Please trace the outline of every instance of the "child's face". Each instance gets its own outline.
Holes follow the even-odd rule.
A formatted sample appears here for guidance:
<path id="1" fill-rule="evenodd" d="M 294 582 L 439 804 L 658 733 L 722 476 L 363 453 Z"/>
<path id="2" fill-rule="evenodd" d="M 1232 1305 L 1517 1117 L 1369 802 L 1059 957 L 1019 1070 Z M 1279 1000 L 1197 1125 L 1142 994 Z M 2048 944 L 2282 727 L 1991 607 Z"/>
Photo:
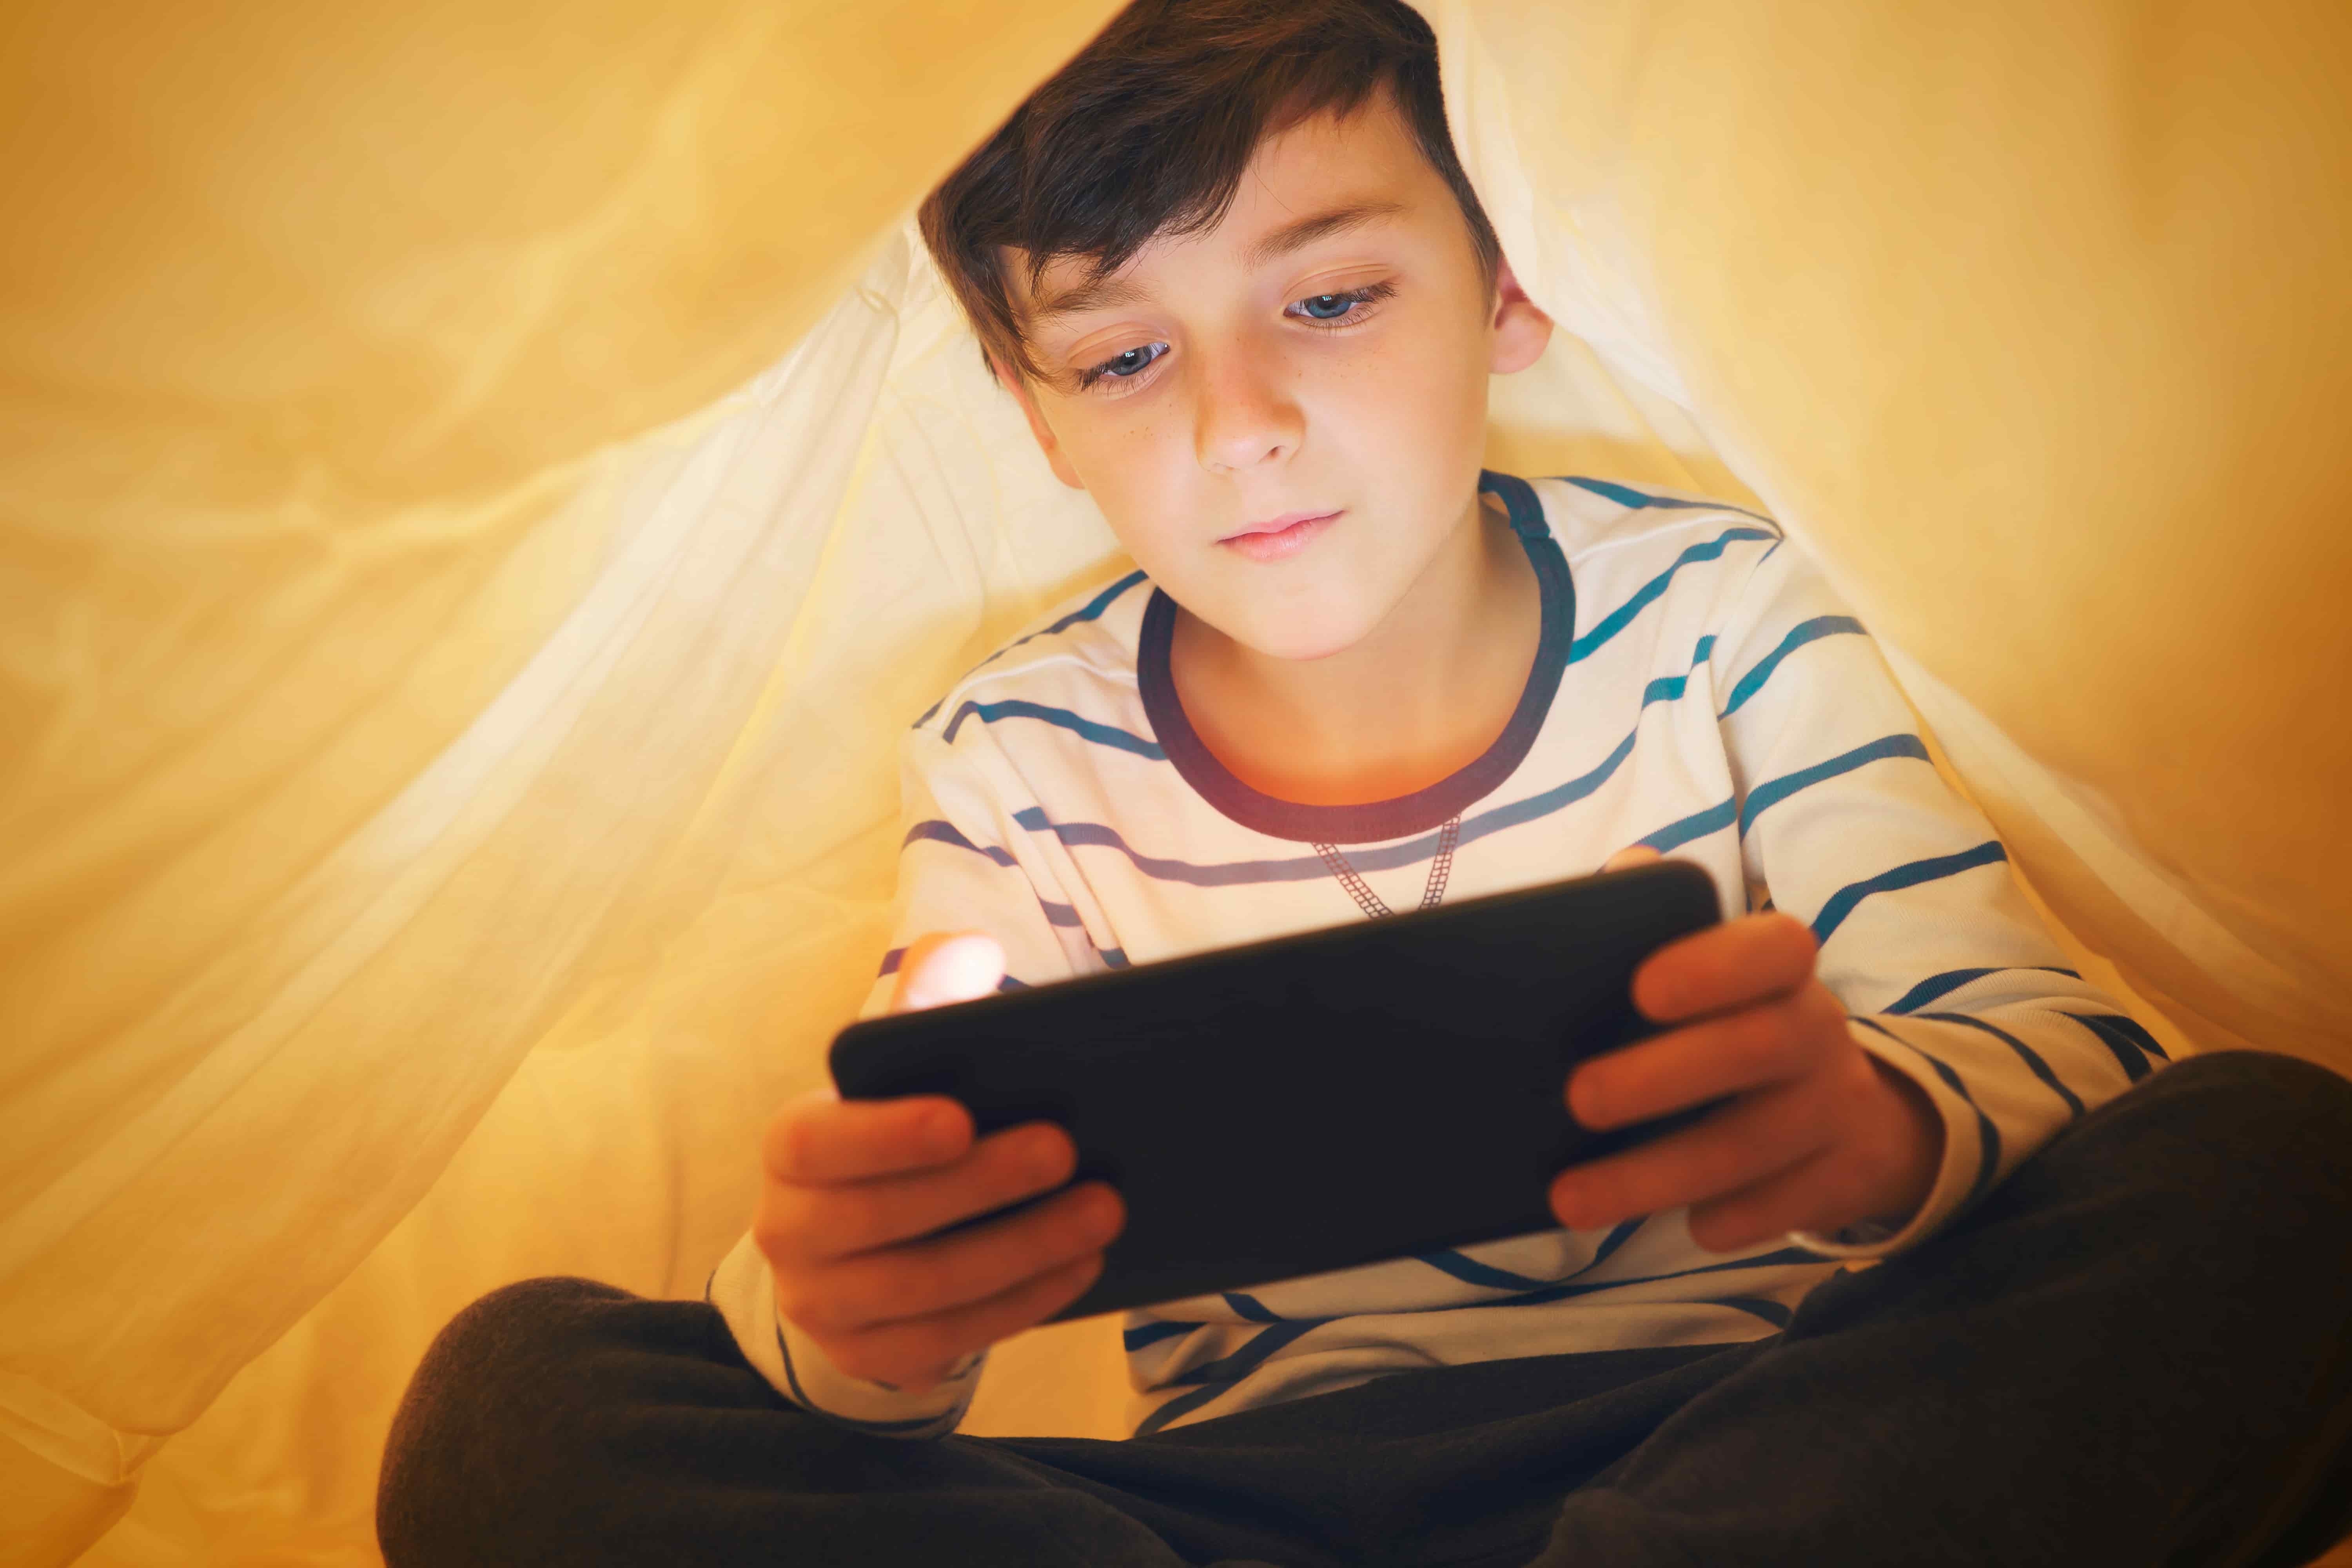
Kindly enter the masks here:
<path id="1" fill-rule="evenodd" d="M 1221 224 L 1199 236 L 1155 238 L 1101 288 L 1087 290 L 1085 264 L 1057 259 L 1031 295 L 1018 256 L 1009 268 L 1039 379 L 1008 378 L 1058 476 L 1090 491 L 1135 561 L 1192 616 L 1265 656 L 1307 660 L 1345 650 L 1380 625 L 1445 552 L 1474 539 L 1489 374 L 1520 369 L 1539 355 L 1551 326 L 1505 272 L 1497 298 L 1489 294 L 1460 207 L 1383 95 L 1349 119 L 1317 116 L 1262 143 Z"/>

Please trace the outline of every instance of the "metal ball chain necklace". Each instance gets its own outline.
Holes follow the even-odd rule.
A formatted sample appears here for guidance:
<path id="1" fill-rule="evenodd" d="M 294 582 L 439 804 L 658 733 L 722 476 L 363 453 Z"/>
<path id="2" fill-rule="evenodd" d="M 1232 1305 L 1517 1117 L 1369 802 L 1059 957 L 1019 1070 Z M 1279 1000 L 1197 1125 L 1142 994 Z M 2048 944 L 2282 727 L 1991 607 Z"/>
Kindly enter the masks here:
<path id="1" fill-rule="evenodd" d="M 1378 919 L 1396 913 L 1368 886 L 1334 844 L 1317 842 L 1313 845 L 1320 858 L 1368 918 Z M 1439 830 L 1439 845 L 1419 907 L 1423 911 L 1435 908 L 1443 901 L 1462 822 L 1457 815 L 1444 823 Z"/>

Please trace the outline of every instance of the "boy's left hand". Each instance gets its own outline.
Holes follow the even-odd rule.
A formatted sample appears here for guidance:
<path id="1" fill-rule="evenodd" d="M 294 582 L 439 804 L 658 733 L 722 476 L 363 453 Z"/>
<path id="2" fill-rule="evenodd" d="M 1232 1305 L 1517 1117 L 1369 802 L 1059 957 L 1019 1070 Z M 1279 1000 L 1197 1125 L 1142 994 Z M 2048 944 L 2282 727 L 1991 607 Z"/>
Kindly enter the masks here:
<path id="1" fill-rule="evenodd" d="M 1738 1098 L 1696 1124 L 1640 1147 L 1562 1172 L 1549 1189 L 1553 1215 L 1568 1228 L 1593 1228 L 1686 1205 L 1691 1237 L 1706 1250 L 1732 1252 L 1795 1229 L 1828 1234 L 1865 1219 L 1900 1226 L 1925 1203 L 1943 1157 L 1942 1121 L 1923 1091 L 1854 1040 L 1844 1007 L 1813 973 L 1817 945 L 1807 926 L 1778 911 L 1736 919 L 1660 949 L 1636 971 L 1633 1000 L 1645 1018 L 1678 1027 L 1582 1064 L 1567 1080 L 1567 1105 L 1580 1125 L 1602 1131 L 1730 1094 Z M 1627 853 L 1612 858 L 1610 869 L 1653 856 Z"/>

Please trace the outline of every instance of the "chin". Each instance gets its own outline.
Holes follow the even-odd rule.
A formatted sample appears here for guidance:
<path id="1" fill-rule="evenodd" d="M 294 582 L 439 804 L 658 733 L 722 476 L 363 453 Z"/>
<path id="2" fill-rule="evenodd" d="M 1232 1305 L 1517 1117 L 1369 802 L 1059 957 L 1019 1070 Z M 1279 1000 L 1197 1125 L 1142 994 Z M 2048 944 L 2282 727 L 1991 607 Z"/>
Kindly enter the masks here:
<path id="1" fill-rule="evenodd" d="M 1341 653 L 1361 641 L 1370 629 L 1370 625 L 1299 616 L 1273 616 L 1249 627 L 1248 635 L 1236 638 L 1264 657 L 1308 663 Z"/>

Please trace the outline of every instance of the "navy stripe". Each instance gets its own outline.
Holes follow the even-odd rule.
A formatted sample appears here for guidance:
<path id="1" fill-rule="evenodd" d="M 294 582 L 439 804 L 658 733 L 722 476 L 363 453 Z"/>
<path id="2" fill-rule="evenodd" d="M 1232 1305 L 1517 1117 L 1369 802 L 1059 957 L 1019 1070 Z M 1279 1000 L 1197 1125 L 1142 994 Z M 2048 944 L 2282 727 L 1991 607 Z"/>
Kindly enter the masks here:
<path id="1" fill-rule="evenodd" d="M 1861 635 L 1865 630 L 1858 620 L 1847 616 L 1823 616 L 1801 623 L 1790 631 L 1774 649 L 1741 678 L 1733 688 L 1727 706 L 1718 717 L 1727 719 L 1762 689 L 1781 662 L 1796 649 L 1824 637 L 1840 635 Z"/>
<path id="2" fill-rule="evenodd" d="M 980 670 L 1030 640 L 1065 631 L 1072 626 L 1097 618 L 1119 597 L 1146 580 L 1146 574 L 1139 569 L 1111 584 L 1084 605 L 1035 632 L 1022 637 L 989 656 L 956 682 L 954 686 L 919 718 L 914 727 L 919 728 L 935 715 L 945 700 Z"/>
<path id="3" fill-rule="evenodd" d="M 1685 817 L 1637 840 L 1637 844 L 1650 847 L 1664 855 L 1685 843 L 1725 829 L 1734 823 L 1736 801 L 1727 799 L 1709 808 Z"/>
<path id="4" fill-rule="evenodd" d="M 1123 1346 L 1126 1352 L 1132 1353 L 1165 1340 L 1184 1335 L 1205 1325 L 1194 1322 L 1162 1321 L 1128 1328 L 1123 1332 Z"/>
<path id="5" fill-rule="evenodd" d="M 1223 1292 L 1223 1298 L 1233 1310 L 1244 1320 L 1263 1323 L 1273 1323 L 1286 1321 L 1247 1293 L 1236 1291 Z"/>
<path id="6" fill-rule="evenodd" d="M 1648 1216 L 1639 1216 L 1618 1223 L 1606 1234 L 1589 1260 L 1559 1280 L 1545 1280 L 1520 1275 L 1474 1260 L 1454 1248 L 1421 1256 L 1416 1259 L 1465 1282 L 1494 1289 L 1545 1289 L 1572 1280 L 1601 1264 L 1640 1228 Z"/>
<path id="7" fill-rule="evenodd" d="M 1307 1333 L 1335 1320 L 1328 1318 L 1283 1320 L 1262 1329 L 1236 1351 L 1186 1370 L 1172 1381 L 1181 1384 L 1236 1382 L 1249 1374 L 1275 1353 Z"/>
<path id="8" fill-rule="evenodd" d="M 1914 986 L 1899 999 L 1880 1011 L 1895 1015 L 1911 1014 L 1953 991 L 1990 974 L 2006 973 L 2045 972 L 2080 980 L 2080 974 L 2072 969 L 2057 966 L 1993 966 L 1954 970 L 1928 977 Z"/>
<path id="9" fill-rule="evenodd" d="M 1430 1254 L 1417 1255 L 1414 1259 L 1465 1283 L 1485 1288 L 1515 1290 L 1541 1289 L 1549 1282 L 1483 1264 L 1454 1249 L 1445 1249 Z"/>
<path id="10" fill-rule="evenodd" d="M 1645 1221 L 1647 1216 L 1638 1216 L 1622 1222 L 1612 1228 L 1598 1247 L 1592 1259 L 1576 1272 L 1580 1275 L 1603 1262 L 1638 1230 Z"/>
<path id="11" fill-rule="evenodd" d="M 902 849 L 918 841 L 938 842 L 979 853 L 999 866 L 1010 869 L 1018 864 L 1009 852 L 994 846 L 982 846 L 973 843 L 951 824 L 939 819 L 930 819 L 912 825 L 902 840 Z"/>
<path id="12" fill-rule="evenodd" d="M 1320 880 L 1330 873 L 1319 857 L 1202 864 L 1145 855 L 1131 847 L 1116 828 L 1098 823 L 1055 823 L 1039 807 L 1029 807 L 1015 813 L 1015 823 L 1030 832 L 1053 833 L 1065 846 L 1111 848 L 1125 856 L 1140 873 L 1154 879 L 1207 888 Z M 1607 757 L 1587 773 L 1535 795 L 1465 818 L 1457 838 L 1458 847 L 1550 815 L 1600 789 L 1633 752 L 1639 730 L 1629 732 Z M 1437 852 L 1440 834 L 1434 830 L 1383 847 L 1350 848 L 1349 858 L 1360 871 L 1391 869 L 1428 860 Z M 1681 689 L 1661 693 L 1660 687 L 1677 685 L 1678 678 L 1664 678 L 1645 690 L 1643 705 L 1681 696 Z M 1693 653 L 1693 669 L 1710 656 L 1715 638 L 1702 637 Z"/>
<path id="13" fill-rule="evenodd" d="M 1709 542 L 1686 547 L 1668 567 L 1653 578 L 1623 604 L 1602 619 L 1590 632 L 1571 643 L 1568 660 L 1572 664 L 1586 658 L 1613 637 L 1666 590 L 1675 574 L 1685 565 L 1719 559 L 1730 543 L 1747 540 L 1764 541 L 1775 536 L 1762 530 L 1742 526 L 1729 529 Z"/>
<path id="14" fill-rule="evenodd" d="M 1130 966 L 1130 961 L 1122 947 L 1109 947 L 1097 950 L 1108 967 L 1111 969 L 1124 969 Z"/>
<path id="15" fill-rule="evenodd" d="M 1769 1299 L 1734 1296 L 1708 1300 L 1703 1303 L 1734 1309 L 1751 1314 L 1781 1330 L 1788 1329 L 1792 1318 L 1791 1309 Z"/>
<path id="16" fill-rule="evenodd" d="M 1198 1389 L 1169 1400 L 1157 1408 L 1139 1425 L 1134 1436 L 1139 1437 L 1151 1435 L 1182 1415 L 1210 1403 L 1231 1390 L 1234 1384 L 1230 1384 Z"/>
<path id="17" fill-rule="evenodd" d="M 1979 1167 L 1965 1202 L 1973 1203 L 1990 1184 L 1998 1170 L 2001 1146 L 1998 1128 L 1975 1101 L 1960 1078 L 1948 1065 L 1872 1018 L 1857 1017 L 1854 1021 L 1905 1047 L 1926 1061 L 1948 1088 L 1966 1102 L 1975 1114 L 1979 1137 Z"/>
<path id="18" fill-rule="evenodd" d="M 1711 634 L 1700 637 L 1695 647 L 1688 672 L 1678 676 L 1660 678 L 1652 681 L 1645 687 L 1641 706 L 1644 708 L 1655 702 L 1677 700 L 1685 694 L 1690 674 L 1709 659 L 1717 638 Z"/>
<path id="19" fill-rule="evenodd" d="M 1618 482 L 1576 476 L 1558 476 L 1559 480 L 1633 510 L 1720 510 L 1750 517 L 1769 523 L 1772 520 L 1743 508 L 1715 500 L 1682 499 L 1649 493 Z"/>
<path id="20" fill-rule="evenodd" d="M 986 724 L 1008 718 L 1033 718 L 1071 732 L 1091 742 L 1138 755 L 1151 761 L 1166 761 L 1166 753 L 1156 742 L 1118 728 L 1089 720 L 1067 710 L 1014 698 L 990 703 L 968 701 L 960 706 L 943 731 L 943 739 L 951 743 L 966 718 L 977 716 Z"/>
<path id="21" fill-rule="evenodd" d="M 1223 887 L 1321 879 L 1330 874 L 1319 856 L 1205 865 L 1144 855 L 1129 846 L 1118 830 L 1101 823 L 1053 823 L 1040 807 L 1029 807 L 1015 813 L 1016 824 L 1033 832 L 1051 832 L 1066 846 L 1114 848 L 1127 857 L 1139 871 L 1156 879 L 1202 887 Z M 1590 773 L 1539 795 L 1466 819 L 1458 835 L 1457 847 L 1546 816 L 1593 793 L 1632 753 L 1637 737 L 1630 732 L 1612 752 Z M 1391 868 L 1428 859 L 1436 853 L 1440 834 L 1434 830 L 1388 847 L 1349 850 L 1349 859 L 1360 871 Z"/>
<path id="22" fill-rule="evenodd" d="M 1041 899 L 1038 900 L 1049 924 L 1055 927 L 1074 928 L 1082 926 L 1083 922 L 1074 906 Z"/>
<path id="23" fill-rule="evenodd" d="M 931 1428 L 950 1429 L 961 1415 L 961 1406 L 934 1415 L 905 1420 L 871 1421 L 846 1416 L 823 1408 L 806 1394 L 799 1381 L 787 1342 L 779 1324 L 774 1332 L 793 1397 L 808 1412 L 838 1425 L 870 1434 L 904 1436 L 920 1434 Z"/>
<path id="24" fill-rule="evenodd" d="M 2108 1048 L 2131 1081 L 2136 1083 L 2152 1071 L 2147 1054 L 2169 1060 L 2150 1033 L 2131 1018 L 2109 1015 L 2067 1014 L 2092 1032 Z"/>
<path id="25" fill-rule="evenodd" d="M 892 949 L 886 953 L 877 973 L 877 978 L 891 975 L 898 972 L 907 951 L 905 947 Z"/>
<path id="26" fill-rule="evenodd" d="M 1757 816 L 1765 810 L 1805 788 L 1879 760 L 1909 758 L 1932 763 L 1923 742 L 1917 736 L 1906 733 L 1884 737 L 1813 765 L 1759 784 L 1749 792 L 1739 815 L 1739 829 L 1743 838 Z"/>
<path id="27" fill-rule="evenodd" d="M 1008 974 L 1001 978 L 995 988 L 1000 993 L 1018 991 L 1030 988 L 1029 984 Z"/>
<path id="28" fill-rule="evenodd" d="M 2019 1038 L 1979 1018 L 1958 1013 L 1938 1012 L 1919 1015 L 1924 1017 L 1975 1028 L 2005 1042 L 2041 1080 L 2059 1096 L 2068 1107 L 2071 1116 L 2079 1118 L 2086 1110 L 2084 1102 L 2063 1082 L 2042 1057 Z"/>
<path id="29" fill-rule="evenodd" d="M 1875 877 L 1846 885 L 1826 902 L 1811 925 L 1818 942 L 1825 942 L 1864 900 L 1877 893 L 1902 889 L 1954 876 L 1971 869 L 2006 860 L 2006 851 L 1997 839 L 1952 855 L 1926 858 L 1899 866 Z"/>
<path id="30" fill-rule="evenodd" d="M 1806 1249 L 1791 1247 L 1751 1258 L 1738 1258 L 1664 1274 L 1614 1280 L 1573 1283 L 1566 1281 L 1511 1298 L 1475 1305 L 1511 1308 L 1543 1305 L 1632 1286 L 1663 1282 L 1710 1273 L 1774 1267 L 1789 1263 L 1820 1263 L 1824 1260 Z M 1458 1302 L 1450 1310 L 1460 1310 Z"/>

